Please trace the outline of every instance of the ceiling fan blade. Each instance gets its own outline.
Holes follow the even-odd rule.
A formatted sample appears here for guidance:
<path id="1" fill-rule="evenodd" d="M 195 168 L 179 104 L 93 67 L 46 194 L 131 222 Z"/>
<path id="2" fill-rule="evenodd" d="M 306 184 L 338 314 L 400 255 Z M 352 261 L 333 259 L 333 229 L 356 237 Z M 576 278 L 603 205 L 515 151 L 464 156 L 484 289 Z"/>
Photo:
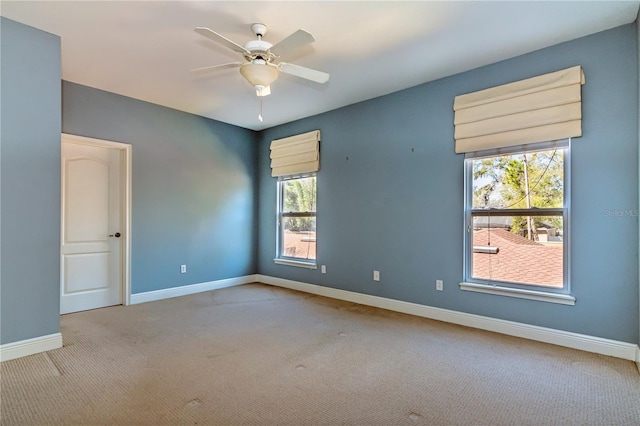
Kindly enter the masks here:
<path id="1" fill-rule="evenodd" d="M 230 68 L 235 68 L 239 67 L 243 64 L 239 62 L 235 62 L 237 63 L 229 63 L 218 65 L 203 67 L 191 70 L 191 72 L 196 73 L 203 73 L 216 70 Z"/>
<path id="2" fill-rule="evenodd" d="M 204 27 L 196 27 L 195 30 L 198 33 L 216 42 L 234 51 L 244 54 L 250 54 L 250 52 L 243 47 L 221 35 L 208 28 Z"/>
<path id="3" fill-rule="evenodd" d="M 326 83 L 329 79 L 330 75 L 327 73 L 296 65 L 287 63 L 279 63 L 279 70 L 285 73 L 316 82 L 321 84 Z"/>
<path id="4" fill-rule="evenodd" d="M 298 29 L 298 30 L 276 44 L 271 47 L 269 51 L 273 54 L 277 56 L 282 56 L 287 54 L 303 46 L 315 42 L 315 39 L 312 34 L 302 29 Z"/>

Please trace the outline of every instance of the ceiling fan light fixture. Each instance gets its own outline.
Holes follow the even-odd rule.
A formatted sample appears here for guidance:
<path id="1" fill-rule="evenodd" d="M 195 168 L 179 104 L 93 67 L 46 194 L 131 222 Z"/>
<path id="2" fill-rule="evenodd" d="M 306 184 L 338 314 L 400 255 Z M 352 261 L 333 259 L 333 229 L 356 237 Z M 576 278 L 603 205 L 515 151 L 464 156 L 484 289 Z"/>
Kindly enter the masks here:
<path id="1" fill-rule="evenodd" d="M 240 67 L 240 72 L 245 79 L 254 87 L 258 86 L 267 87 L 278 78 L 278 69 L 275 65 L 271 65 L 262 60 L 254 60 L 253 62 L 247 63 Z"/>

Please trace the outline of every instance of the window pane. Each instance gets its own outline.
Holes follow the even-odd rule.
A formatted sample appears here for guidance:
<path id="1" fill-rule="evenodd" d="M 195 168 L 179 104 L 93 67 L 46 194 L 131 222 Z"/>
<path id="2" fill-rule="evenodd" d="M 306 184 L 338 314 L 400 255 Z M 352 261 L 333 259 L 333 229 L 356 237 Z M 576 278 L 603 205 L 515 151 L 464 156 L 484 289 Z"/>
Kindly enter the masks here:
<path id="1" fill-rule="evenodd" d="M 490 208 L 559 208 L 563 207 L 564 183 L 563 168 L 564 152 L 562 148 L 485 158 L 480 158 L 472 160 L 472 185 L 473 189 L 472 200 L 472 209 Z"/>
<path id="2" fill-rule="evenodd" d="M 293 217 L 283 218 L 282 239 L 282 256 L 303 259 L 316 259 L 316 217 Z"/>
<path id="3" fill-rule="evenodd" d="M 522 284 L 559 288 L 563 288 L 563 216 L 495 216 L 473 216 L 472 242 L 472 278 L 481 280 L 500 281 Z"/>
<path id="4" fill-rule="evenodd" d="M 283 186 L 283 212 L 316 212 L 316 176 L 293 179 L 282 182 Z"/>

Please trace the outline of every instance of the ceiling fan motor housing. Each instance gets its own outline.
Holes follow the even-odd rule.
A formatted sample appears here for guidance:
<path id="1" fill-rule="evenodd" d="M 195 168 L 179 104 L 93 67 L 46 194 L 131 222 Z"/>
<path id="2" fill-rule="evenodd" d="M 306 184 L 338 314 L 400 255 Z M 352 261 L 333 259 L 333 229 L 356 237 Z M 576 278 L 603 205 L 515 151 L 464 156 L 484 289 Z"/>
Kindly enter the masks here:
<path id="1" fill-rule="evenodd" d="M 244 48 L 251 53 L 251 55 L 245 54 L 245 58 L 249 61 L 260 58 L 270 63 L 273 58 L 273 55 L 269 53 L 269 49 L 273 46 L 271 43 L 261 40 L 251 40 L 244 45 Z"/>

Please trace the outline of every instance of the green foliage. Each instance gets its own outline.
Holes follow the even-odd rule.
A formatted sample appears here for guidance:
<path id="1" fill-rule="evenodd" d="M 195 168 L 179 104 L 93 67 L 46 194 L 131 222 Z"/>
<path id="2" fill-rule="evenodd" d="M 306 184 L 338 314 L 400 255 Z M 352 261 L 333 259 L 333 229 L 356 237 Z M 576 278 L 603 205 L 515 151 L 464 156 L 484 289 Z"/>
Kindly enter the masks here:
<path id="1" fill-rule="evenodd" d="M 557 208 L 563 206 L 563 164 L 564 156 L 561 150 L 542 151 L 486 158 L 473 161 L 473 208 L 497 208 L 501 209 L 518 208 Z M 562 219 L 558 217 L 546 217 L 543 225 L 540 217 L 532 217 L 533 221 L 532 225 L 534 229 L 546 225 L 562 229 Z M 520 233 L 527 228 L 527 217 L 523 216 L 513 216 L 512 233 Z"/>
<path id="2" fill-rule="evenodd" d="M 301 178 L 285 181 L 284 186 L 284 212 L 316 212 L 316 176 L 313 177 Z M 315 217 L 304 218 L 294 217 L 286 218 L 285 224 L 285 228 L 295 232 L 306 231 L 315 231 Z"/>

